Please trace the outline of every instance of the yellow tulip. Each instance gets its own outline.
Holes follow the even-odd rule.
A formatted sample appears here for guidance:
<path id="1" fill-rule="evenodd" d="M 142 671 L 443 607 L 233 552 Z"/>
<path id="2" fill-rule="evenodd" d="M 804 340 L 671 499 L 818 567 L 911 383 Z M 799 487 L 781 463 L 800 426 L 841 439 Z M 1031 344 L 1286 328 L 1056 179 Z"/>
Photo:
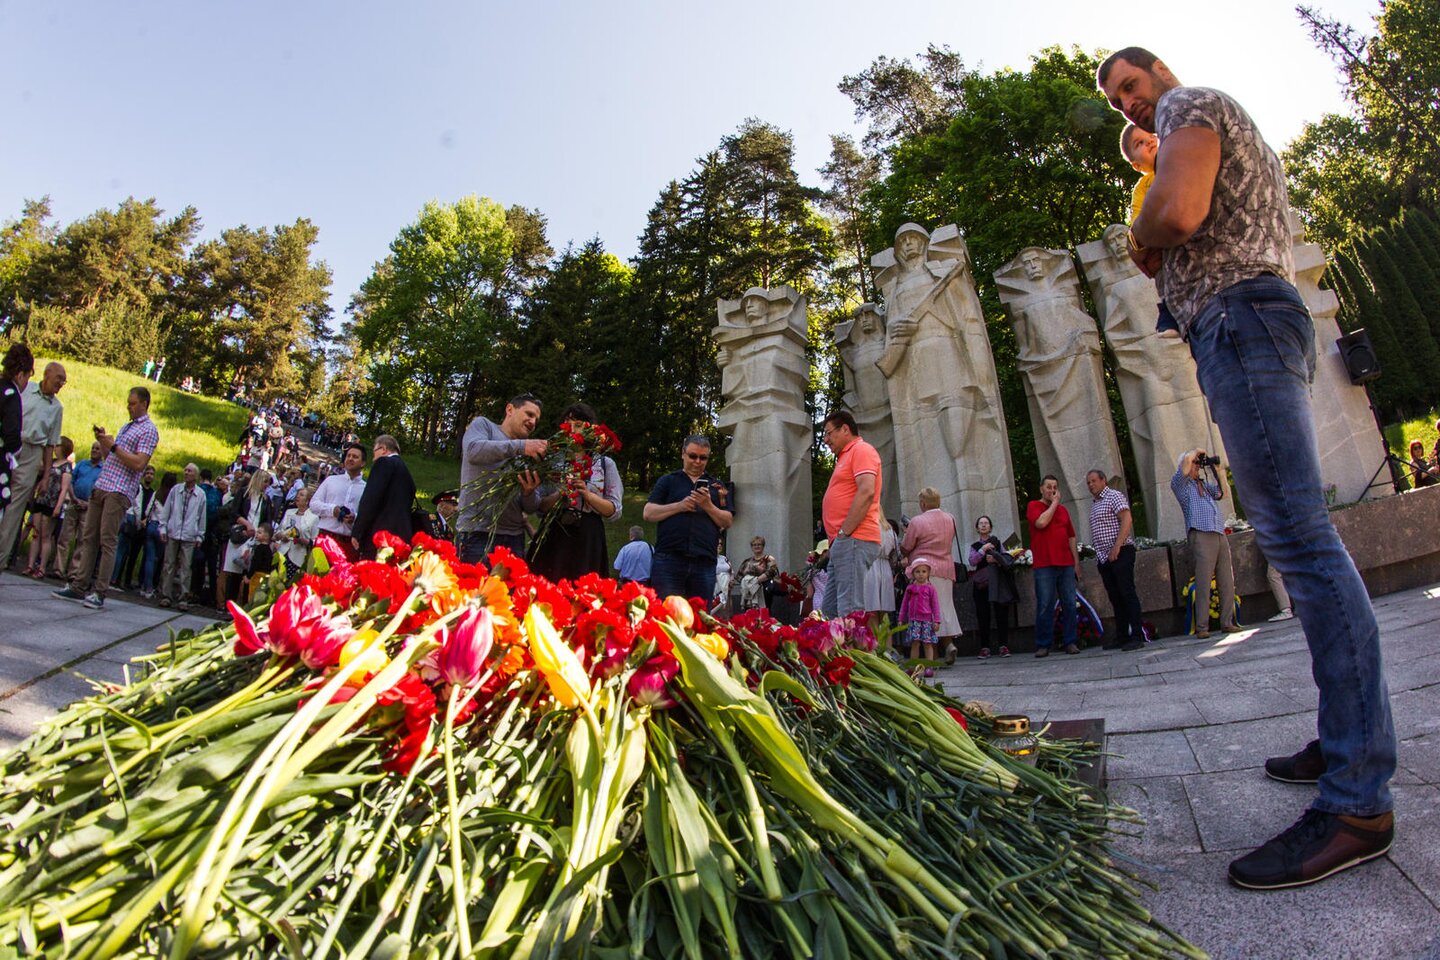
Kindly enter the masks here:
<path id="1" fill-rule="evenodd" d="M 522 624 L 522 630 L 526 639 L 531 657 L 546 680 L 555 699 L 561 706 L 569 708 L 589 702 L 591 690 L 589 678 L 575 652 L 564 642 L 540 605 L 532 604 L 527 611 Z"/>
<path id="2" fill-rule="evenodd" d="M 693 640 L 707 652 L 714 656 L 718 660 L 723 661 L 728 654 L 729 650 L 727 641 L 717 634 L 713 633 L 698 633 L 693 636 Z"/>
<path id="3" fill-rule="evenodd" d="M 341 667 L 346 667 L 358 658 L 360 662 L 359 667 L 347 682 L 351 685 L 363 685 L 367 674 L 378 674 L 390 661 L 382 646 L 377 646 L 365 652 L 365 647 L 379 635 L 374 630 L 365 629 L 356 633 L 341 649 L 338 662 Z"/>

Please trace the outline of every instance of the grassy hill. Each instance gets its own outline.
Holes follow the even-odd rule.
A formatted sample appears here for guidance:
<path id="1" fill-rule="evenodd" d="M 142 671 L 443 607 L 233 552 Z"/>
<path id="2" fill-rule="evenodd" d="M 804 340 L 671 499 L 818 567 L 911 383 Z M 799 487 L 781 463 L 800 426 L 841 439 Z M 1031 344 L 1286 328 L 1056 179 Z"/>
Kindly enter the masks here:
<path id="1" fill-rule="evenodd" d="M 100 425 L 113 435 L 129 420 L 125 402 L 132 386 L 147 385 L 153 395 L 150 412 L 162 439 L 153 459 L 158 472 L 181 471 L 189 461 L 218 472 L 233 461 L 241 432 L 250 414 L 240 406 L 220 400 L 188 394 L 169 385 L 144 382 L 139 374 L 62 359 L 69 378 L 59 397 L 63 405 L 63 433 L 74 441 L 78 458 L 86 458 L 93 438 L 92 425 Z M 37 358 L 38 375 L 49 358 Z"/>

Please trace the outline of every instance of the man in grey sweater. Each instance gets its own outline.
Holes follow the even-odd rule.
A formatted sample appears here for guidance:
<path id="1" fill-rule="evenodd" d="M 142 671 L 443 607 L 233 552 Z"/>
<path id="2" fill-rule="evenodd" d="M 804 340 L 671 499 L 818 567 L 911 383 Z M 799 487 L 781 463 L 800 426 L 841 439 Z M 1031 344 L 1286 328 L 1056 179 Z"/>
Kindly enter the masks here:
<path id="1" fill-rule="evenodd" d="M 525 514 L 538 510 L 540 477 L 535 471 L 525 471 L 520 478 L 521 492 L 502 504 L 490 499 L 482 499 L 478 481 L 497 470 L 512 456 L 539 458 L 549 449 L 547 440 L 529 438 L 537 424 L 541 409 L 539 399 L 526 392 L 506 403 L 504 419 L 498 424 L 478 415 L 469 425 L 462 439 L 460 508 L 457 520 L 459 556 L 463 563 L 481 562 L 494 547 L 503 546 L 522 557 L 525 552 Z"/>

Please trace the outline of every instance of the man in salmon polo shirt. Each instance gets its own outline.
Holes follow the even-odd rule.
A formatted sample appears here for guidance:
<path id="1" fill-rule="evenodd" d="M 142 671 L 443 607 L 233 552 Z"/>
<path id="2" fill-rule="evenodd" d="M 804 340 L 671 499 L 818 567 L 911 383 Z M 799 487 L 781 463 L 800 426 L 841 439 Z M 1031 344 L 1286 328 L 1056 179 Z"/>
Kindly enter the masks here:
<path id="1" fill-rule="evenodd" d="M 880 458 L 874 447 L 858 436 L 856 422 L 848 411 L 837 411 L 828 415 L 823 424 L 822 439 L 836 456 L 836 465 L 822 502 L 822 520 L 830 541 L 829 580 L 822 601 L 822 612 L 828 619 L 864 609 L 863 587 L 866 573 L 878 556 L 880 547 L 879 506 L 881 491 Z"/>
<path id="2" fill-rule="evenodd" d="M 1028 503 L 1027 518 L 1030 534 L 1036 604 L 1035 629 L 1035 657 L 1049 656 L 1054 626 L 1054 610 L 1057 594 L 1061 605 L 1063 630 L 1062 645 L 1066 654 L 1078 654 L 1076 601 L 1078 560 L 1076 534 L 1068 512 L 1058 499 L 1058 479 L 1051 474 L 1042 479 L 1041 499 Z"/>

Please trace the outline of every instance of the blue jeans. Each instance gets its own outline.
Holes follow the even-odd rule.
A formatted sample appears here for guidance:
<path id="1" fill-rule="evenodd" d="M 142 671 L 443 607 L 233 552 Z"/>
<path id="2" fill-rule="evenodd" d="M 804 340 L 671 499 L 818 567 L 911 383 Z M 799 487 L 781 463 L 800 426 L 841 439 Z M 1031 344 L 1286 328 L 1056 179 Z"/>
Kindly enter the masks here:
<path id="1" fill-rule="evenodd" d="M 462 532 L 459 536 L 458 557 L 461 562 L 469 564 L 481 563 L 485 561 L 491 551 L 498 547 L 505 547 L 522 559 L 525 555 L 525 538 L 523 533 L 510 535 L 480 531 L 478 532 Z"/>
<path id="2" fill-rule="evenodd" d="M 1191 323 L 1188 336 L 1199 379 L 1225 444 L 1237 492 L 1265 557 L 1281 573 L 1303 627 L 1312 658 L 1312 675 L 1319 689 L 1318 736 L 1326 763 L 1314 808 L 1337 815 L 1372 816 L 1393 808 L 1388 783 L 1395 770 L 1397 749 L 1375 617 L 1366 588 L 1327 514 L 1310 395 L 1315 356 L 1313 321 L 1293 285 L 1268 274 L 1230 286 L 1208 301 Z"/>
<path id="3" fill-rule="evenodd" d="M 660 598 L 675 595 L 688 599 L 694 597 L 704 600 L 708 607 L 713 604 L 716 575 L 716 558 L 690 557 L 657 551 L 652 558 L 651 585 Z"/>
<path id="4" fill-rule="evenodd" d="M 821 612 L 831 620 L 865 608 L 864 585 L 866 575 L 879 555 L 879 543 L 847 537 L 836 537 L 831 540 L 828 565 L 829 575 L 825 592 L 822 598 Z"/>
<path id="5" fill-rule="evenodd" d="M 1052 643 L 1055 603 L 1058 595 L 1062 611 L 1062 648 L 1077 643 L 1077 617 L 1075 568 L 1071 566 L 1049 566 L 1033 568 L 1036 602 L 1035 625 L 1035 649 L 1048 649 Z"/>
<path id="6" fill-rule="evenodd" d="M 143 535 L 143 557 L 141 571 L 141 590 L 148 592 L 153 591 L 155 587 L 159 565 L 163 550 L 159 540 L 159 521 L 151 520 L 146 525 Z"/>

